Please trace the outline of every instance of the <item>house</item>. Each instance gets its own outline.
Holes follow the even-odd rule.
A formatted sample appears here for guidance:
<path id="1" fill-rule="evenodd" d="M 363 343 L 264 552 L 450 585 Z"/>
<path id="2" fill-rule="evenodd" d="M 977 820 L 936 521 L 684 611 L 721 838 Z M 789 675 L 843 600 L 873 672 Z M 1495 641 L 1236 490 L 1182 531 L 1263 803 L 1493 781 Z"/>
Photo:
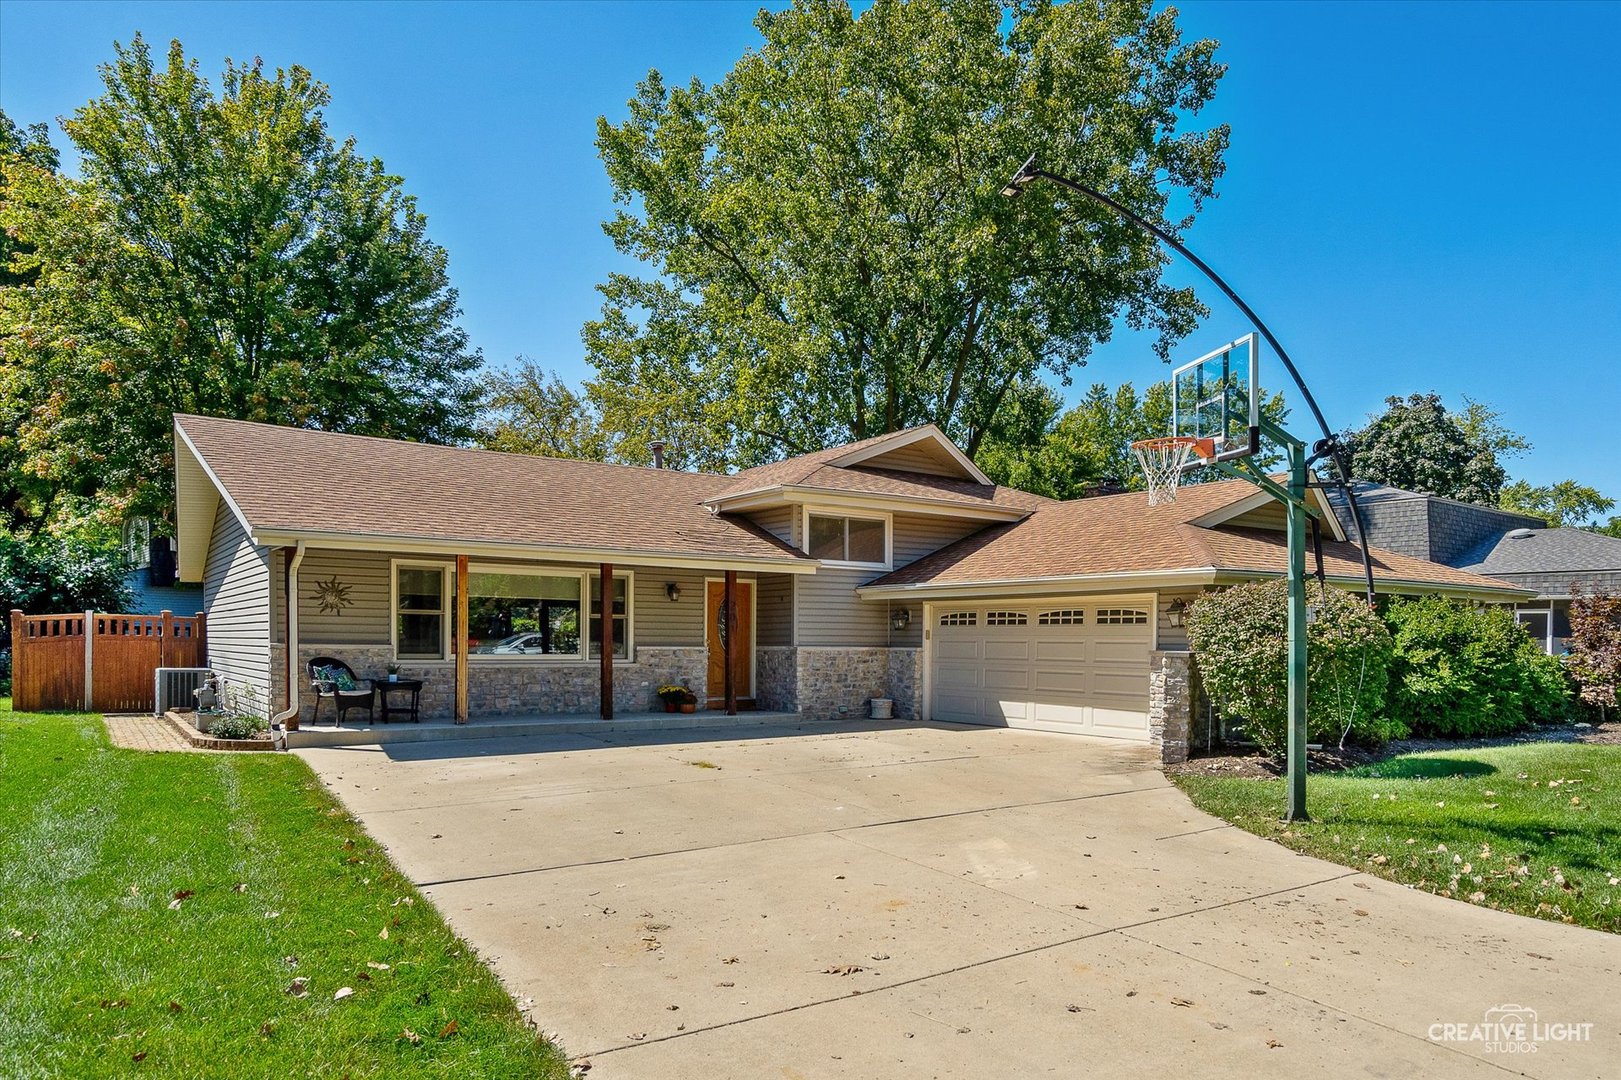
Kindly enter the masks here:
<path id="1" fill-rule="evenodd" d="M 1576 528 L 1551 528 L 1540 518 L 1383 485 L 1358 482 L 1355 489 L 1371 545 L 1498 579 L 1524 588 L 1531 596 L 1515 605 L 1516 618 L 1550 654 L 1561 654 L 1570 635 L 1569 608 L 1572 585 L 1612 592 L 1621 591 L 1621 539 Z M 1329 495 L 1343 529 L 1353 529 L 1348 507 L 1337 491 Z"/>
<path id="2" fill-rule="evenodd" d="M 131 598 L 123 613 L 142 615 L 156 615 L 166 611 L 181 615 L 194 615 L 202 610 L 203 591 L 200 583 L 184 583 L 177 581 L 173 538 L 154 534 L 150 519 L 135 516 L 124 524 L 120 546 L 125 567 L 124 582 Z"/>
<path id="3" fill-rule="evenodd" d="M 435 718 L 650 710 L 659 684 L 685 683 L 708 708 L 781 710 L 817 719 L 864 715 L 872 698 L 891 698 L 900 718 L 1045 728 L 1157 744 L 1168 758 L 1184 754 L 1192 691 L 1181 612 L 1203 589 L 1280 574 L 1287 562 L 1282 507 L 1244 480 L 1193 486 L 1171 504 L 1150 507 L 1141 492 L 1060 503 L 994 484 L 933 425 L 909 429 L 727 475 L 561 460 L 179 415 L 175 418 L 178 572 L 204 582 L 211 668 L 274 711 L 287 703 L 289 645 L 304 719 L 314 710 L 302 669 L 314 655 L 342 657 L 363 677 L 379 677 L 390 662 L 426 682 L 424 709 Z M 1488 577 L 1383 550 L 1373 554 L 1383 587 L 1513 603 L 1528 593 Z M 1328 514 L 1324 568 L 1332 581 L 1356 586 L 1361 558 Z"/>

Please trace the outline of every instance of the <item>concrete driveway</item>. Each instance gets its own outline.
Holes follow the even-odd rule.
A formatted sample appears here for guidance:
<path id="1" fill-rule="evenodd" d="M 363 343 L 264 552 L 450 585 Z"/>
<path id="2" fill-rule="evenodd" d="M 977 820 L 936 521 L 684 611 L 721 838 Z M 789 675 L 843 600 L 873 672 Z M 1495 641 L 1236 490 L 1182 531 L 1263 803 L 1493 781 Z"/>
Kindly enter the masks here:
<path id="1" fill-rule="evenodd" d="M 1136 747 L 1069 736 L 943 726 L 855 724 L 593 737 L 560 736 L 298 751 L 498 972 L 543 1028 L 593 1065 L 589 1077 L 724 1078 L 1142 1076 L 1617 1076 L 1621 1065 L 1621 937 L 1498 913 L 1418 893 L 1262 841 L 1196 811 Z M 1540 1025 L 1591 1024 L 1584 1040 L 1495 1048 L 1468 1029 L 1505 1004 L 1535 1011 Z"/>

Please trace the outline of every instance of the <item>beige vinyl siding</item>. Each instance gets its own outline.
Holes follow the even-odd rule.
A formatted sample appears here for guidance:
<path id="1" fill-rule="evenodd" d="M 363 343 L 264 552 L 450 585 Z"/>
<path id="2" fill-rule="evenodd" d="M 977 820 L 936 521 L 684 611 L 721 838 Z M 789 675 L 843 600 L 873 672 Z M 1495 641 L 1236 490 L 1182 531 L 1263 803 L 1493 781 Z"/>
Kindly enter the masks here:
<path id="1" fill-rule="evenodd" d="M 783 574 L 761 574 L 758 579 L 756 603 L 756 645 L 761 646 L 790 646 L 794 644 L 794 606 L 795 576 Z"/>
<path id="2" fill-rule="evenodd" d="M 299 634 L 302 644 L 388 644 L 390 640 L 391 600 L 390 561 L 387 553 L 308 550 L 299 571 L 300 619 Z M 346 587 L 348 603 L 340 612 L 320 610 L 321 583 L 335 581 L 341 587 Z"/>
<path id="3" fill-rule="evenodd" d="M 1185 590 L 1172 592 L 1161 592 L 1158 597 L 1158 648 L 1162 650 L 1187 650 L 1189 645 L 1185 626 L 1174 627 L 1169 624 L 1168 610 L 1173 601 L 1180 599 L 1189 607 L 1204 593 L 1200 590 Z"/>
<path id="4" fill-rule="evenodd" d="M 701 571 L 637 567 L 633 572 L 633 621 L 632 634 L 635 645 L 670 647 L 704 645 L 705 574 Z M 666 585 L 676 583 L 682 592 L 678 602 L 668 600 Z"/>
<path id="5" fill-rule="evenodd" d="M 1227 527 L 1272 529 L 1282 531 L 1287 530 L 1287 512 L 1284 504 L 1275 500 L 1271 500 L 1261 506 L 1242 513 L 1222 523 Z"/>
<path id="6" fill-rule="evenodd" d="M 913 444 L 888 451 L 859 463 L 856 468 L 866 467 L 897 471 L 910 471 L 924 474 L 960 478 L 964 477 L 964 471 L 958 463 L 931 441 Z"/>
<path id="7" fill-rule="evenodd" d="M 913 621 L 905 631 L 895 632 L 890 629 L 890 604 L 882 601 L 864 601 L 855 596 L 855 588 L 881 575 L 883 571 L 821 566 L 815 574 L 796 582 L 797 644 L 804 646 L 920 646 L 922 625 L 920 604 L 913 607 Z M 893 518 L 892 551 L 897 569 L 985 527 L 984 522 L 912 513 L 896 513 Z"/>
<path id="8" fill-rule="evenodd" d="M 208 618 L 207 630 L 209 666 L 229 683 L 250 685 L 264 709 L 269 710 L 270 672 L 270 554 L 267 548 L 255 547 L 230 508 L 222 500 L 217 507 L 204 576 L 204 603 Z"/>
<path id="9" fill-rule="evenodd" d="M 798 546 L 798 530 L 801 508 L 796 505 L 787 505 L 749 514 L 749 519 L 783 541 L 794 546 Z"/>

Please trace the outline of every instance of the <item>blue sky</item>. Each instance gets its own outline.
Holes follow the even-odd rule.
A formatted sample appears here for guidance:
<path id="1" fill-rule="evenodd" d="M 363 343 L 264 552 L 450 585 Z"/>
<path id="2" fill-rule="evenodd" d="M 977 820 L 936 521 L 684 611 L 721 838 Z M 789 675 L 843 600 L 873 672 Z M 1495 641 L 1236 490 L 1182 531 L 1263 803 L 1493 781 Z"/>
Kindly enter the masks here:
<path id="1" fill-rule="evenodd" d="M 1387 395 L 1436 390 L 1454 404 L 1466 393 L 1497 407 L 1536 447 L 1510 471 L 1539 484 L 1573 476 L 1621 498 L 1621 466 L 1611 445 L 1621 404 L 1621 233 L 1614 204 L 1621 167 L 1621 120 L 1614 109 L 1613 46 L 1621 37 L 1621 4 L 1184 3 L 1185 32 L 1219 39 L 1230 72 L 1202 121 L 1231 123 L 1234 138 L 1220 195 L 1185 237 L 1272 324 L 1336 427 L 1357 423 Z M 578 329 L 600 306 L 594 285 L 623 264 L 599 229 L 611 196 L 592 144 L 596 116 L 620 117 L 636 81 L 654 66 L 672 80 L 718 79 L 756 38 L 752 3 L 434 4 L 2 3 L 0 7 L 0 104 L 20 124 L 66 115 L 100 90 L 95 67 L 138 30 L 156 44 L 177 36 L 212 75 L 226 56 L 305 65 L 333 88 L 329 125 L 403 176 L 447 250 L 472 338 L 492 364 L 526 353 L 576 379 L 587 374 Z M 1077 384 L 1164 378 L 1144 339 L 1123 331 L 1077 377 Z M 1203 291 L 1215 315 L 1175 353 L 1187 359 L 1248 329 L 1210 288 Z"/>

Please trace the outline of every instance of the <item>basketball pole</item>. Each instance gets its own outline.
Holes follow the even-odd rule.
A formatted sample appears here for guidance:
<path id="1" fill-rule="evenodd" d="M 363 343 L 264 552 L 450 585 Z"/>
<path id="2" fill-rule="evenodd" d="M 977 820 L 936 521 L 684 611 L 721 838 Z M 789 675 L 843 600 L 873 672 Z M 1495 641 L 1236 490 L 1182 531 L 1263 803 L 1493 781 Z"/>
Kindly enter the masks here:
<path id="1" fill-rule="evenodd" d="M 1285 504 L 1287 511 L 1288 578 L 1287 647 L 1288 678 L 1287 687 L 1288 727 L 1287 756 L 1287 803 L 1285 821 L 1309 821 L 1306 802 L 1308 675 L 1307 637 L 1308 633 L 1308 611 L 1306 591 L 1306 537 L 1309 525 L 1306 503 L 1308 478 L 1305 446 L 1291 439 L 1287 444 L 1290 498 Z"/>

